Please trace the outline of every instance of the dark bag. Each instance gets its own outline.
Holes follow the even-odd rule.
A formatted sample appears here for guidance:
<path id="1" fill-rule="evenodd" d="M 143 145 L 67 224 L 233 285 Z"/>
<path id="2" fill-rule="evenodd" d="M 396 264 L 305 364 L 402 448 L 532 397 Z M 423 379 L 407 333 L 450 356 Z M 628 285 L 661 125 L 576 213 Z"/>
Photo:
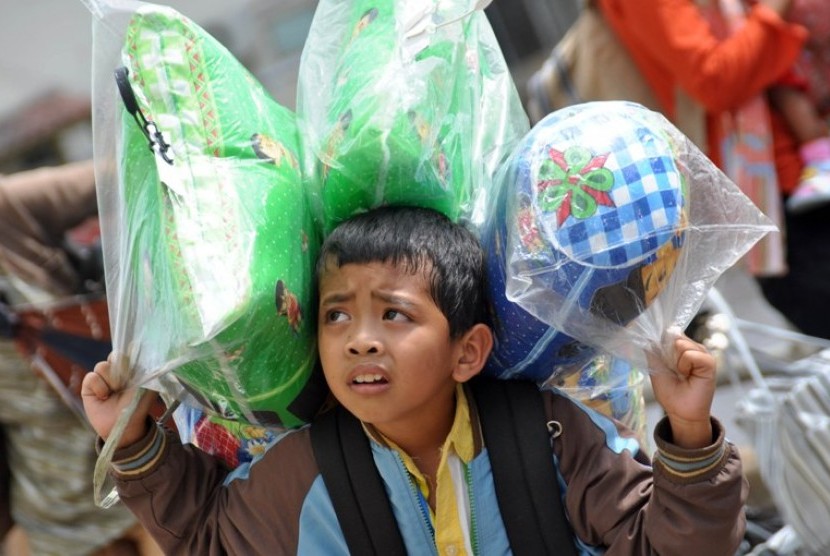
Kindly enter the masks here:
<path id="1" fill-rule="evenodd" d="M 830 339 L 830 319 L 826 318 L 830 310 L 830 225 L 830 206 L 824 206 L 803 214 L 785 214 L 786 245 L 787 261 L 789 271 L 784 276 L 759 278 L 759 282 L 766 299 L 803 333 L 821 338 Z"/>
<path id="2" fill-rule="evenodd" d="M 484 439 L 490 457 L 498 503 L 513 554 L 576 556 L 573 534 L 566 519 L 551 452 L 551 437 L 546 427 L 546 417 L 539 388 L 531 382 L 499 380 L 479 376 L 469 383 L 479 412 Z M 351 554 L 406 555 L 405 547 L 381 478 L 374 463 L 369 442 L 359 421 L 339 405 L 315 421 L 311 428 L 311 439 L 315 455 Z"/>
<path id="3" fill-rule="evenodd" d="M 7 305 L 1 293 L 0 294 L 0 338 L 12 339 L 15 335 L 19 323 L 19 319 L 10 306 Z"/>

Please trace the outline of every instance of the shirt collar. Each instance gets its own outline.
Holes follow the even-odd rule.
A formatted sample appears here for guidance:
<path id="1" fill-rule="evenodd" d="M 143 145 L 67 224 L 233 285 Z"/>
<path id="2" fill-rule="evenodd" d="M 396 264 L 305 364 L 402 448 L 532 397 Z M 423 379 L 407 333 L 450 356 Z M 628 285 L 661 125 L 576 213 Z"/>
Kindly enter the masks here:
<path id="1" fill-rule="evenodd" d="M 459 383 L 456 388 L 456 407 L 453 422 L 449 433 L 442 447 L 442 451 L 452 450 L 466 465 L 474 458 L 476 449 L 470 407 L 465 390 Z M 364 430 L 370 438 L 380 444 L 391 448 L 400 454 L 407 468 L 415 468 L 414 464 L 408 454 L 374 427 L 367 423 L 363 423 Z"/>

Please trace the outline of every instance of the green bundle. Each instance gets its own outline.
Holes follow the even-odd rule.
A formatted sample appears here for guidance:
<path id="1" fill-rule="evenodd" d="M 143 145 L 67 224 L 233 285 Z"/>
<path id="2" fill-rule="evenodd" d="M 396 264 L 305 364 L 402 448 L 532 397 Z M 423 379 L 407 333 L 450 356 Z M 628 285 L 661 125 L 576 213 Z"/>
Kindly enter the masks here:
<path id="1" fill-rule="evenodd" d="M 409 3 L 398 1 L 359 0 L 354 2 L 320 2 L 301 61 L 298 97 L 298 107 L 305 159 L 326 232 L 351 215 L 381 205 L 414 205 L 435 209 L 454 219 L 471 214 L 479 189 L 487 186 L 486 157 L 499 156 L 504 145 L 511 145 L 526 129 L 526 121 L 486 17 L 462 1 Z M 484 96 L 509 82 L 498 108 L 486 101 Z M 517 114 L 516 124 L 504 122 Z M 494 77 L 493 62 L 499 71 Z"/>
<path id="2" fill-rule="evenodd" d="M 141 382 L 172 372 L 177 385 L 212 414 L 266 426 L 297 426 L 312 418 L 321 400 L 316 371 L 316 345 L 312 299 L 312 274 L 319 243 L 301 180 L 298 135 L 295 114 L 276 103 L 255 79 L 220 43 L 178 12 L 161 6 L 145 5 L 135 11 L 126 32 L 122 58 L 138 110 L 136 122 L 151 121 L 161 134 L 154 136 L 124 114 L 121 168 L 123 222 L 118 239 L 120 280 L 115 295 L 119 305 L 117 320 L 131 319 L 135 333 L 120 342 L 128 350 Z M 147 134 L 153 140 L 155 152 L 147 148 Z"/>

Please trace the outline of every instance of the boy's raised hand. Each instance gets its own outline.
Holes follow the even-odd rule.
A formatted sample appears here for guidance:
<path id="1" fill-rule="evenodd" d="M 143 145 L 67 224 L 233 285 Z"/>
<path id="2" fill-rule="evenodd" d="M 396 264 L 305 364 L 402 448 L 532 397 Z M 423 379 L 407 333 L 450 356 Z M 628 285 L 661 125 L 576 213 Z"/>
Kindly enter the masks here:
<path id="1" fill-rule="evenodd" d="M 124 376 L 125 373 L 112 373 L 113 364 L 126 364 L 124 360 L 119 361 L 114 354 L 110 354 L 107 361 L 97 363 L 93 372 L 87 373 L 82 383 L 81 394 L 87 419 L 100 438 L 107 439 L 121 413 L 131 402 L 139 390 L 137 386 L 126 388 L 115 382 L 114 375 Z M 147 432 L 147 421 L 156 393 L 149 390 L 139 394 L 142 398 L 118 442 L 118 447 L 128 446 L 142 438 Z"/>
<path id="2" fill-rule="evenodd" d="M 684 448 L 700 448 L 712 444 L 711 408 L 716 387 L 716 366 L 715 359 L 704 346 L 695 342 L 684 335 L 681 335 L 674 340 L 673 345 L 676 361 L 674 367 L 668 367 L 659 356 L 654 355 L 649 357 L 651 383 L 656 401 L 662 406 L 670 422 L 674 444 Z"/>

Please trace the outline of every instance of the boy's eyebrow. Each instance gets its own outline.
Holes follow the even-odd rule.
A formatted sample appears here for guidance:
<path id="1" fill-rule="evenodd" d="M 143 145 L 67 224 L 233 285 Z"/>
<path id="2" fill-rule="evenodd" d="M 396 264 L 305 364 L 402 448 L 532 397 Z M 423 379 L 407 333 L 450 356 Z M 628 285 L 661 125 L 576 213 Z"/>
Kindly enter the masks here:
<path id="1" fill-rule="evenodd" d="M 320 305 L 328 305 L 346 302 L 354 298 L 356 296 L 352 293 L 333 293 L 327 295 L 322 299 L 320 301 Z"/>
<path id="2" fill-rule="evenodd" d="M 408 307 L 415 307 L 416 305 L 413 301 L 405 297 L 391 293 L 379 292 L 373 292 L 371 297 L 390 304 Z M 331 293 L 322 298 L 319 305 L 323 306 L 347 302 L 355 298 L 355 293 Z"/>
<path id="3" fill-rule="evenodd" d="M 380 292 L 373 292 L 372 296 L 380 300 L 390 304 L 408 307 L 414 307 L 417 305 L 411 299 L 390 293 Z"/>

